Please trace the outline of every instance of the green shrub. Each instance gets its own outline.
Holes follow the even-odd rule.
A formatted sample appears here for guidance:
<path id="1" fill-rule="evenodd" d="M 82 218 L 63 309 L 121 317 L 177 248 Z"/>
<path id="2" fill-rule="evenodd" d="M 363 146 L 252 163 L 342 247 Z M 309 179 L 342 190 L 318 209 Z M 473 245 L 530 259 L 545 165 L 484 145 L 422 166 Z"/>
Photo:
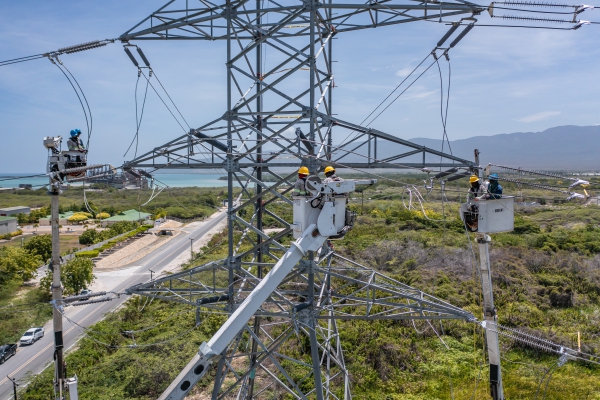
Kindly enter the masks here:
<path id="1" fill-rule="evenodd" d="M 77 257 L 84 258 L 94 258 L 98 256 L 100 252 L 100 250 L 99 249 L 95 249 L 93 250 L 82 251 L 75 253 L 76 258 Z"/>

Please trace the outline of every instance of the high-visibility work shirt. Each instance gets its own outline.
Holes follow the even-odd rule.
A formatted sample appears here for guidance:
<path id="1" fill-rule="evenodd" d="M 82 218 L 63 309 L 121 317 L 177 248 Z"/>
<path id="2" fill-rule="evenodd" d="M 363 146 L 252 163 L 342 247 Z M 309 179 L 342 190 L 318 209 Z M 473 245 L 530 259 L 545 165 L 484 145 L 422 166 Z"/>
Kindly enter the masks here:
<path id="1" fill-rule="evenodd" d="M 308 196 L 309 194 L 308 190 L 306 188 L 306 179 L 300 178 L 298 178 L 294 186 L 293 193 L 294 196 Z"/>
<path id="2" fill-rule="evenodd" d="M 68 147 L 69 151 L 85 150 L 83 143 L 80 138 L 69 138 L 67 142 Z"/>

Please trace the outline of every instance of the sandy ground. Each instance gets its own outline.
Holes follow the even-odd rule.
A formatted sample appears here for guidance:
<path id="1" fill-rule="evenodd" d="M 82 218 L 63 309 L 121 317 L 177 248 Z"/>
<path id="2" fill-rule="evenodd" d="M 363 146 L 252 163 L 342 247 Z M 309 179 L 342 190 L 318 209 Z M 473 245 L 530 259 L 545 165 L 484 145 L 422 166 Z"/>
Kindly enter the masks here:
<path id="1" fill-rule="evenodd" d="M 215 217 L 219 213 L 216 213 L 205 221 L 196 221 L 184 226 L 178 222 L 170 220 L 156 227 L 155 231 L 166 228 L 173 229 L 174 236 L 166 236 L 158 237 L 154 235 L 149 235 L 136 241 L 111 255 L 97 262 L 95 270 L 97 272 L 113 270 L 122 268 L 141 258 L 151 251 L 163 245 L 179 234 L 190 232 Z M 194 252 L 198 252 L 202 247 L 206 246 L 213 236 L 226 228 L 227 220 L 225 219 L 199 240 L 195 241 L 192 248 Z M 184 252 L 164 268 L 166 270 L 172 270 L 177 268 L 190 260 L 190 256 L 188 252 Z"/>
<path id="2" fill-rule="evenodd" d="M 82 225 L 73 225 L 63 226 L 60 230 L 60 234 L 67 234 L 80 235 L 87 229 L 91 229 L 104 230 L 104 228 L 97 226 L 93 224 L 89 224 L 87 228 Z M 51 226 L 40 226 L 35 228 L 31 225 L 26 225 L 21 228 L 26 235 L 28 233 L 31 234 L 35 233 L 40 234 L 51 234 Z"/>
<path id="3" fill-rule="evenodd" d="M 138 239 L 112 254 L 95 262 L 95 269 L 97 270 L 110 269 L 120 265 L 125 265 L 143 256 L 147 252 L 167 242 L 164 240 L 160 240 L 160 238 L 154 235 L 146 235 L 142 238 Z"/>
<path id="4" fill-rule="evenodd" d="M 154 229 L 173 228 L 179 228 L 183 226 L 183 224 L 179 222 L 173 220 L 169 220 L 155 227 Z"/>
<path id="5" fill-rule="evenodd" d="M 132 263 L 158 247 L 163 245 L 169 241 L 180 232 L 181 223 L 174 221 L 167 221 L 167 223 L 161 224 L 159 228 L 172 228 L 175 236 L 166 236 L 146 235 L 112 254 L 100 260 L 95 263 L 96 270 L 103 270 L 116 268 Z"/>

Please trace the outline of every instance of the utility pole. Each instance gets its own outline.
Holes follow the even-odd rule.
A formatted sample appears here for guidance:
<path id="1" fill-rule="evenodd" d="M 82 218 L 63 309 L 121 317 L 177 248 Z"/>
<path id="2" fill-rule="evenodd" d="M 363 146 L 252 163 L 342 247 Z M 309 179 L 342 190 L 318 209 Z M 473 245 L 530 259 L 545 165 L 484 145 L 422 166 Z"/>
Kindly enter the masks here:
<path id="1" fill-rule="evenodd" d="M 489 244 L 491 241 L 491 237 L 483 233 L 477 233 L 476 241 L 479 247 L 480 261 L 480 273 L 484 305 L 484 317 L 486 328 L 491 325 L 485 332 L 488 352 L 488 358 L 490 369 L 490 389 L 493 400 L 504 400 L 502 381 L 501 377 L 500 352 L 497 329 L 497 318 L 496 309 L 494 304 L 489 255 Z M 474 149 L 475 165 L 480 166 L 479 153 L 479 149 Z M 483 182 L 483 171 L 480 167 L 478 170 L 480 181 Z"/>
<path id="2" fill-rule="evenodd" d="M 193 243 L 194 239 L 192 238 L 190 238 L 190 262 L 193 261 Z"/>
<path id="3" fill-rule="evenodd" d="M 497 328 L 497 318 L 496 309 L 494 305 L 489 254 L 489 244 L 491 240 L 490 236 L 482 233 L 478 233 L 476 239 L 479 248 L 480 258 L 480 272 L 484 304 L 484 318 L 486 330 L 485 334 L 488 352 L 488 358 L 490 370 L 490 389 L 493 400 L 504 400 L 501 372 L 500 357 L 500 352 Z"/>
<path id="4" fill-rule="evenodd" d="M 14 378 L 9 378 L 11 377 L 7 375 L 7 378 L 12 382 L 13 386 L 13 394 L 14 400 L 18 400 L 17 387 L 20 386 L 16 383 L 16 379 Z"/>
<path id="5" fill-rule="evenodd" d="M 55 348 L 54 356 L 55 362 L 55 397 L 58 392 L 58 399 L 63 399 L 63 392 L 64 374 L 63 365 L 63 335 L 62 316 L 60 309 L 62 306 L 62 293 L 60 255 L 59 228 L 59 205 L 60 183 L 51 181 L 49 193 L 51 198 L 51 220 L 52 242 L 52 251 L 51 266 L 53 274 L 52 292 L 53 308 L 53 324 Z"/>

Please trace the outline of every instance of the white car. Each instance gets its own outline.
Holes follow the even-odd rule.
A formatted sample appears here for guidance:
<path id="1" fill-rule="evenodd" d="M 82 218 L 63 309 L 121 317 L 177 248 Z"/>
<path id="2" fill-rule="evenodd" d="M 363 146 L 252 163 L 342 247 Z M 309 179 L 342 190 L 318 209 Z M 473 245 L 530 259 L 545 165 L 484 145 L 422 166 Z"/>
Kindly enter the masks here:
<path id="1" fill-rule="evenodd" d="M 20 339 L 20 345 L 25 345 L 32 344 L 39 339 L 41 339 L 44 335 L 44 328 L 42 327 L 37 327 L 35 328 L 31 328 L 25 332 L 21 338 Z"/>

